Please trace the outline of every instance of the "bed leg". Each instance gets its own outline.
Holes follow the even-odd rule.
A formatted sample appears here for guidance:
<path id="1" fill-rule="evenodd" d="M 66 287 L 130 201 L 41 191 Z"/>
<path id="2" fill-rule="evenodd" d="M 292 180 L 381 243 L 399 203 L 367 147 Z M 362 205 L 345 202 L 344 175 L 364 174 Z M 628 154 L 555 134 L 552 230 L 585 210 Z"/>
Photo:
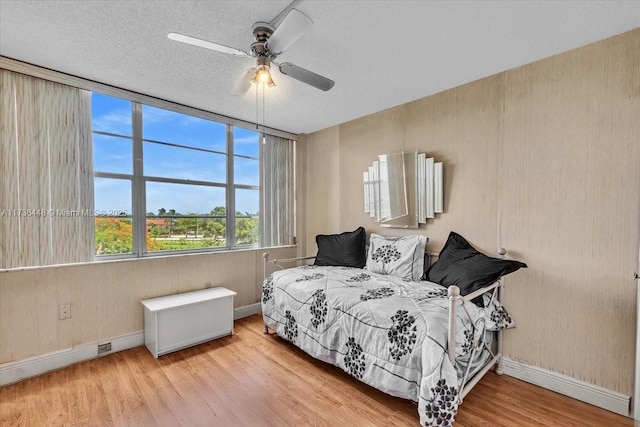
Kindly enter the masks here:
<path id="1" fill-rule="evenodd" d="M 497 365 L 496 363 L 495 373 L 500 376 L 504 374 L 504 371 L 502 367 L 501 360 L 503 352 L 503 331 L 502 329 L 497 332 L 497 339 L 496 348 L 497 354 L 499 357 Z M 501 303 L 503 300 L 503 296 L 504 284 L 500 278 L 500 285 L 498 289 L 498 299 Z M 506 249 L 500 248 L 498 252 L 500 258 L 504 259 L 504 255 L 506 254 Z"/>
<path id="2" fill-rule="evenodd" d="M 265 281 L 268 276 L 267 272 L 267 268 L 269 257 L 269 253 L 265 252 L 264 254 L 263 252 L 263 277 Z M 263 334 L 269 334 L 269 330 L 268 327 L 265 322 L 263 332 Z"/>
<path id="3" fill-rule="evenodd" d="M 448 287 L 449 310 L 448 329 L 448 343 L 447 347 L 448 352 L 448 356 L 452 364 L 455 366 L 455 357 L 456 321 L 456 306 L 460 297 L 460 289 L 456 285 L 452 285 Z"/>

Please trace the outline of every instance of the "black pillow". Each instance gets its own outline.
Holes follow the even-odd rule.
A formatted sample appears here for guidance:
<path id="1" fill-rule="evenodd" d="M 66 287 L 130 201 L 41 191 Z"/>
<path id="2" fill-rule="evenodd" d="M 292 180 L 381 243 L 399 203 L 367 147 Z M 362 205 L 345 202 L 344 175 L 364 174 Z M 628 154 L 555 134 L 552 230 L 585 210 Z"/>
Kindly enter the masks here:
<path id="1" fill-rule="evenodd" d="M 461 295 L 466 295 L 491 284 L 502 276 L 516 271 L 521 268 L 526 268 L 527 264 L 517 261 L 500 259 L 489 257 L 477 251 L 461 236 L 454 232 L 451 232 L 436 262 L 425 273 L 426 280 L 445 286 L 455 285 L 460 288 Z M 482 304 L 480 297 L 473 302 Z"/>
<path id="2" fill-rule="evenodd" d="M 366 265 L 366 233 L 364 227 L 360 227 L 354 231 L 330 235 L 317 235 L 316 240 L 318 251 L 314 264 L 321 266 L 342 266 L 362 268 Z"/>

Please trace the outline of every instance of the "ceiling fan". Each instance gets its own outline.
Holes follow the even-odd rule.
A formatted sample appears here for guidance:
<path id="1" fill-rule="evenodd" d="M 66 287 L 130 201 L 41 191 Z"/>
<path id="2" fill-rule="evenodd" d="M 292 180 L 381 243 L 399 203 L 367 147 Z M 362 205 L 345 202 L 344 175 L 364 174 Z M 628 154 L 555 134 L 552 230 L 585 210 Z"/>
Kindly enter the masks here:
<path id="1" fill-rule="evenodd" d="M 271 86 L 275 85 L 271 76 L 270 69 L 271 64 L 277 65 L 281 73 L 309 85 L 324 91 L 329 91 L 336 83 L 332 80 L 288 62 L 279 63 L 274 60 L 300 38 L 310 27 L 313 23 L 310 18 L 300 11 L 292 7 L 298 2 L 296 0 L 270 23 L 264 22 L 256 22 L 252 28 L 255 41 L 251 44 L 248 52 L 235 48 L 177 33 L 168 33 L 168 39 L 240 57 L 256 58 L 256 67 L 249 68 L 231 92 L 235 95 L 241 95 L 248 91 L 252 84 L 262 83 Z M 274 25 L 278 18 L 286 13 L 286 15 L 279 25 Z"/>

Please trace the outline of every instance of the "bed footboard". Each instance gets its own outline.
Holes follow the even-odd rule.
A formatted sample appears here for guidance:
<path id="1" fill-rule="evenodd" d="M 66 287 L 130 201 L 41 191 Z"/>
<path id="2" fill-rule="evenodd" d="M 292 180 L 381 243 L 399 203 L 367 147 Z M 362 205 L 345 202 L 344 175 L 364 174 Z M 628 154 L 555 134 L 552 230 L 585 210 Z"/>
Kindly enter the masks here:
<path id="1" fill-rule="evenodd" d="M 464 303 L 473 304 L 472 300 L 485 293 L 492 292 L 494 298 L 497 296 L 498 290 L 502 288 L 502 281 L 499 280 L 493 284 L 465 296 L 460 296 L 460 291 L 458 287 L 453 285 L 448 288 L 449 308 L 448 349 L 448 356 L 451 362 L 455 367 L 455 355 L 456 333 L 457 324 L 456 322 L 457 310 L 464 307 Z M 476 346 L 472 351 L 470 359 L 473 359 L 479 349 L 482 351 L 486 349 L 490 353 L 491 357 L 486 363 L 483 368 L 470 378 L 469 377 L 471 364 L 469 364 L 463 375 L 462 381 L 460 386 L 459 403 L 461 403 L 464 398 L 469 392 L 491 368 L 498 365 L 501 357 L 501 348 L 500 344 L 501 336 L 501 331 L 498 331 L 496 338 L 498 351 L 494 354 L 492 350 L 484 340 L 480 346 Z"/>
<path id="2" fill-rule="evenodd" d="M 455 364 L 456 322 L 457 311 L 459 307 L 464 308 L 465 303 L 473 304 L 472 300 L 488 292 L 492 292 L 492 298 L 497 298 L 498 302 L 502 300 L 503 283 L 502 279 L 498 279 L 497 281 L 490 285 L 475 291 L 465 296 L 460 296 L 460 290 L 456 285 L 449 286 L 448 291 L 449 305 L 448 352 L 448 356 L 452 364 Z M 461 404 L 463 399 L 475 385 L 492 367 L 496 366 L 496 372 L 499 376 L 503 373 L 499 364 L 502 354 L 502 330 L 499 330 L 496 335 L 496 350 L 495 354 L 486 342 L 482 343 L 482 348 L 488 350 L 491 356 L 482 369 L 469 379 L 469 366 L 464 374 L 460 387 L 461 391 L 459 395 L 459 399 Z M 503 258 L 506 254 L 507 250 L 501 247 L 498 251 L 499 258 Z M 472 351 L 471 358 L 475 355 L 479 347 L 475 347 Z"/>

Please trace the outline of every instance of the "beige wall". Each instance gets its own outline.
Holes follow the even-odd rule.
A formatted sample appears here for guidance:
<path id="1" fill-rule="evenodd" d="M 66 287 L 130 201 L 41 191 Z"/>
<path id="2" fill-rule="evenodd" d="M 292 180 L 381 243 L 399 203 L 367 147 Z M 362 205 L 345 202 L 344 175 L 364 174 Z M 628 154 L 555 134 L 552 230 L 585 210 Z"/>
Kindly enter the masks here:
<path id="1" fill-rule="evenodd" d="M 204 288 L 205 282 L 211 282 L 213 286 L 224 286 L 238 293 L 234 302 L 236 308 L 260 302 L 263 271 L 263 252 L 268 251 L 273 259 L 295 256 L 295 246 L 266 250 L 262 249 L 178 256 L 152 257 L 141 259 L 0 272 L 0 363 L 15 361 L 143 330 L 143 311 L 140 303 L 143 299 Z M 58 320 L 58 306 L 64 303 L 71 303 L 72 319 Z"/>
<path id="2" fill-rule="evenodd" d="M 509 335 L 505 347 L 506 354 L 528 363 L 565 373 L 629 395 L 633 391 L 635 336 L 635 284 L 633 273 L 636 268 L 640 230 L 640 29 L 630 33 L 505 73 L 505 101 L 501 171 L 499 240 L 532 266 L 525 274 L 512 276 L 506 300 L 520 324 L 519 331 Z"/>
<path id="3" fill-rule="evenodd" d="M 528 263 L 529 268 L 507 277 L 505 303 L 519 326 L 505 334 L 504 356 L 583 380 L 624 394 L 633 394 L 635 323 L 635 285 L 632 272 L 636 269 L 640 227 L 640 29 L 600 42 L 306 136 L 301 143 L 300 162 L 307 164 L 305 180 L 299 188 L 299 211 L 307 213 L 302 234 L 308 253 L 315 253 L 315 234 L 345 231 L 363 225 L 368 231 L 388 235 L 419 233 L 429 235 L 431 248 L 439 251 L 451 229 L 463 234 L 479 249 L 493 254 L 500 245 L 508 248 L 510 256 Z M 417 149 L 444 161 L 445 212 L 417 230 L 382 229 L 363 212 L 362 173 L 378 154 Z M 323 164 L 313 164 L 321 153 Z"/>
<path id="4" fill-rule="evenodd" d="M 340 187 L 341 174 L 338 166 L 340 158 L 339 142 L 339 128 L 335 126 L 313 134 L 303 136 L 299 139 L 298 166 L 298 185 L 304 191 L 298 191 L 297 200 L 297 208 L 301 219 L 299 228 L 297 233 L 298 239 L 299 256 L 308 256 L 315 255 L 317 251 L 315 240 L 315 235 L 337 233 L 340 229 L 339 217 L 331 213 L 340 212 L 340 193 L 334 190 Z M 318 233 L 307 233 L 306 229 L 318 230 Z"/>

